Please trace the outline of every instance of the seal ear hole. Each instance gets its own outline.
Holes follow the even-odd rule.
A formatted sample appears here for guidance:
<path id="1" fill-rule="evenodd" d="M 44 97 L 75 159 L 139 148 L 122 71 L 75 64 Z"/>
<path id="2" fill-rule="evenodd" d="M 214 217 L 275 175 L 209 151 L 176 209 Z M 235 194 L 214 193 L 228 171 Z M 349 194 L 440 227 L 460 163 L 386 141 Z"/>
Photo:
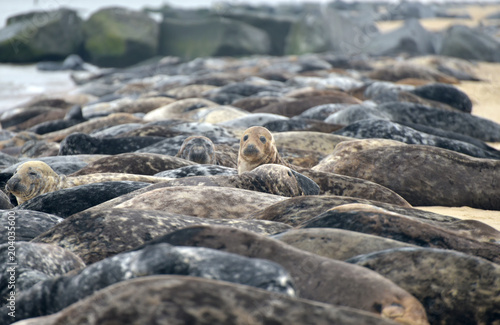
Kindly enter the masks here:
<path id="1" fill-rule="evenodd" d="M 266 139 L 264 136 L 260 136 L 260 138 L 259 138 L 262 143 L 266 143 L 267 140 Z"/>
<path id="2" fill-rule="evenodd" d="M 287 170 L 288 176 L 292 177 L 292 173 L 289 169 L 288 172 Z"/>
<path id="3" fill-rule="evenodd" d="M 248 135 L 244 135 L 243 140 L 243 141 L 247 141 L 248 139 Z"/>

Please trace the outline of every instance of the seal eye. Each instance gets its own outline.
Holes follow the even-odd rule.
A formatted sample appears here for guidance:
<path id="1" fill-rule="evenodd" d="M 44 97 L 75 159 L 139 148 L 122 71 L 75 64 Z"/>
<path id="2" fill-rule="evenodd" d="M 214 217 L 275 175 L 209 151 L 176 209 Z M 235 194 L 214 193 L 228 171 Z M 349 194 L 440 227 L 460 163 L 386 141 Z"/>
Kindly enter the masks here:
<path id="1" fill-rule="evenodd" d="M 248 139 L 248 135 L 246 135 L 243 137 L 243 141 L 249 140 Z"/>
<path id="2" fill-rule="evenodd" d="M 264 136 L 260 136 L 260 140 L 262 143 L 266 143 L 266 138 Z"/>

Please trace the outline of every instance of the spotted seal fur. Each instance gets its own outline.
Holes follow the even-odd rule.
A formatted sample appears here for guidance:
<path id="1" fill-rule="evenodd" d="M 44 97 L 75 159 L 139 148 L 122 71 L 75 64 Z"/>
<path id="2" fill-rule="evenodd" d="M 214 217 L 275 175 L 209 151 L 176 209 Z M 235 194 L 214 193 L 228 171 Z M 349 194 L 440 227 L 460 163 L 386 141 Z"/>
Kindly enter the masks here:
<path id="1" fill-rule="evenodd" d="M 149 176 L 126 174 L 116 173 L 94 174 L 75 177 L 69 177 L 65 175 L 59 175 L 48 165 L 41 161 L 30 161 L 20 165 L 10 180 L 6 183 L 6 190 L 14 195 L 20 204 L 41 194 L 85 184 L 109 181 L 131 181 L 156 183 L 165 181 L 165 178 L 160 178 Z"/>

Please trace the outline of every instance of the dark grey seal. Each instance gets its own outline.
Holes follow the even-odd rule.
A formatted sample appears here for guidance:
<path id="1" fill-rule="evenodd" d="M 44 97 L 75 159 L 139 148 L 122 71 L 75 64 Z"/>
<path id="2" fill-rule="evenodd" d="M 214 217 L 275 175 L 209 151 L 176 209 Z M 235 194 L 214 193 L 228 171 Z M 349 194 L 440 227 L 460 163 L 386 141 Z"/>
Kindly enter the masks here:
<path id="1" fill-rule="evenodd" d="M 266 260 L 249 258 L 238 255 L 205 248 L 185 247 L 174 247 L 166 244 L 150 245 L 142 250 L 123 253 L 96 263 L 82 270 L 77 275 L 69 275 L 46 280 L 29 290 L 25 290 L 16 296 L 16 320 L 52 314 L 110 285 L 134 278 L 159 274 L 174 274 L 206 278 L 243 284 L 282 294 L 294 296 L 294 290 L 291 278 L 285 270 L 277 264 Z M 11 318 L 5 313 L 1 317 L 4 323 Z"/>
<path id="2" fill-rule="evenodd" d="M 9 244 L 0 245 L 0 255 L 5 262 L 0 264 L 0 295 L 2 299 L 2 305 L 9 305 L 10 301 L 5 301 L 11 296 L 11 292 L 17 292 L 16 299 L 19 293 L 29 289 L 39 282 L 61 275 L 73 270 L 78 270 L 86 266 L 81 259 L 70 251 L 55 245 L 24 242 L 18 242 L 13 245 Z"/>
<path id="3" fill-rule="evenodd" d="M 347 261 L 374 270 L 407 290 L 423 303 L 431 324 L 493 324 L 500 319 L 500 265 L 469 255 L 454 251 L 430 248 L 396 248 L 358 256 Z"/>
<path id="4" fill-rule="evenodd" d="M 125 209 L 100 209 L 96 211 L 83 211 L 68 218 L 48 231 L 35 238 L 32 242 L 53 243 L 69 249 L 77 254 L 88 264 L 93 263 L 121 252 L 132 249 L 146 242 L 175 230 L 194 225 L 223 225 L 265 234 L 275 234 L 291 228 L 283 223 L 255 220 L 213 220 L 158 211 Z"/>
<path id="5" fill-rule="evenodd" d="M 469 143 L 437 136 L 418 131 L 410 127 L 386 120 L 378 119 L 365 119 L 353 123 L 339 130 L 334 132 L 334 134 L 348 137 L 364 139 L 367 138 L 381 138 L 394 140 L 409 144 L 416 144 L 433 146 L 458 152 L 479 158 L 494 159 L 500 159 L 500 152 L 493 149 L 488 151 Z"/>
<path id="6" fill-rule="evenodd" d="M 170 233 L 151 242 L 153 244 L 163 242 L 178 246 L 191 246 L 213 248 L 254 258 L 268 259 L 281 265 L 289 272 L 296 286 L 297 295 L 302 298 L 343 306 L 353 307 L 404 323 L 411 324 L 428 324 L 423 306 L 413 297 L 406 292 L 378 274 L 365 268 L 351 268 L 351 264 L 323 257 L 294 248 L 279 241 L 245 231 L 225 227 L 211 226 L 197 226 L 183 229 Z"/>
<path id="7" fill-rule="evenodd" d="M 18 323 L 24 325 L 54 325 L 58 324 L 75 325 L 85 323 L 89 325 L 111 325 L 111 322 L 142 324 L 154 323 L 159 324 L 184 325 L 187 319 L 196 324 L 264 325 L 269 324 L 305 324 L 328 325 L 335 324 L 356 325 L 360 324 L 381 325 L 395 324 L 394 322 L 358 310 L 279 295 L 244 285 L 193 277 L 166 275 L 156 275 L 123 281 L 103 289 L 55 314 L 46 317 L 29 319 Z M 109 318 L 109 313 L 113 313 L 113 319 Z M 168 310 L 168 313 L 156 312 Z"/>
<path id="8" fill-rule="evenodd" d="M 211 165 L 207 165 L 201 164 L 199 165 L 195 165 L 182 167 L 174 169 L 166 170 L 158 173 L 154 175 L 155 177 L 176 178 L 180 178 L 194 176 L 217 176 L 215 175 L 224 176 L 238 175 L 237 169 L 223 166 Z"/>
<path id="9" fill-rule="evenodd" d="M 106 182 L 88 184 L 59 190 L 40 195 L 33 198 L 16 207 L 14 211 L 18 209 L 36 211 L 42 212 L 65 218 L 84 210 L 114 198 L 151 185 L 150 183 L 126 181 Z"/>
<path id="10" fill-rule="evenodd" d="M 24 210 L 2 210 L 0 217 L 0 244 L 8 243 L 9 232 L 14 230 L 10 227 L 15 227 L 15 240 L 18 241 L 29 241 L 63 221 L 64 219 L 57 216 L 36 211 Z"/>
<path id="11" fill-rule="evenodd" d="M 96 138 L 83 133 L 73 133 L 65 138 L 61 143 L 59 151 L 59 155 L 95 154 L 107 154 L 111 155 L 130 152 L 133 152 L 140 149 L 161 141 L 166 138 L 160 137 L 141 137 L 119 138 Z"/>

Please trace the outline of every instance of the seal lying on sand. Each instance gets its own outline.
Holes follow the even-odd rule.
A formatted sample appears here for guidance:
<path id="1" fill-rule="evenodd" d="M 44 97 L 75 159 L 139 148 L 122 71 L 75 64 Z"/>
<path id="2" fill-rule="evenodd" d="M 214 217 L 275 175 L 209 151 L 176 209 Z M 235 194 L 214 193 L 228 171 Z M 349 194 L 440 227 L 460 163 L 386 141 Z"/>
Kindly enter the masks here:
<path id="1" fill-rule="evenodd" d="M 265 164 L 278 164 L 290 167 L 280 156 L 278 152 L 272 135 L 265 127 L 255 126 L 247 129 L 243 134 L 240 141 L 240 146 L 238 158 L 238 173 L 240 174 L 246 171 L 250 171 L 256 167 Z"/>
<path id="2" fill-rule="evenodd" d="M 74 177 L 70 177 L 63 175 L 59 175 L 48 165 L 41 161 L 28 161 L 17 168 L 15 173 L 6 185 L 6 190 L 15 196 L 19 205 L 30 199 L 42 194 L 62 189 L 86 184 L 110 181 L 131 181 L 155 183 L 163 182 L 169 179 L 150 176 L 138 175 L 119 173 L 112 173 L 94 174 Z"/>

